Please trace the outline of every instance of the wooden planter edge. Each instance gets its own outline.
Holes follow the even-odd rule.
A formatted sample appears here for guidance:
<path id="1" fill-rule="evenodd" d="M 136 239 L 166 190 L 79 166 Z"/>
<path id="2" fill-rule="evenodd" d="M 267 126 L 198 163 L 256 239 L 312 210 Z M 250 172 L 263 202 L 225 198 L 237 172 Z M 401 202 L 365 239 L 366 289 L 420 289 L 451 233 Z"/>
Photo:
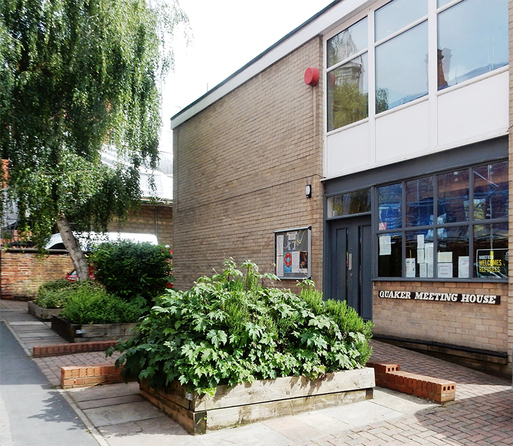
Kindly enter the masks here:
<path id="1" fill-rule="evenodd" d="M 289 377 L 260 381 L 250 384 L 243 384 L 232 387 L 219 386 L 213 397 L 191 394 L 176 381 L 165 391 L 149 388 L 144 380 L 140 384 L 140 394 L 162 410 L 183 427 L 190 434 L 203 434 L 210 431 L 247 424 L 286 415 L 293 415 L 307 411 L 317 410 L 342 404 L 346 404 L 372 398 L 375 385 L 374 369 L 364 368 L 355 370 L 343 371 L 327 374 L 325 378 L 312 381 L 304 377 Z"/>

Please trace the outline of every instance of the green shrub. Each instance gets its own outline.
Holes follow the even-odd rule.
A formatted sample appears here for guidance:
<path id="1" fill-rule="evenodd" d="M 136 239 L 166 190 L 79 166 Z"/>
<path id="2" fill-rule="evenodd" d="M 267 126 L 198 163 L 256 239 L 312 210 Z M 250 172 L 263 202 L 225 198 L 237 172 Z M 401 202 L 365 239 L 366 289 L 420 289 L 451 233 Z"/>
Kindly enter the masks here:
<path id="1" fill-rule="evenodd" d="M 148 243 L 135 243 L 128 241 L 103 243 L 94 249 L 89 258 L 95 268 L 95 279 L 103 285 L 108 292 L 117 296 L 128 302 L 135 302 L 147 310 L 153 305 L 153 300 L 163 292 L 171 280 L 171 261 L 172 255 L 169 249 L 161 245 L 152 245 Z"/>
<path id="2" fill-rule="evenodd" d="M 65 279 L 60 279 L 47 282 L 40 286 L 33 302 L 43 308 L 52 309 L 62 308 L 66 303 L 68 292 L 71 288 L 77 286 L 73 283 Z"/>
<path id="3" fill-rule="evenodd" d="M 92 282 L 86 281 L 82 285 L 69 290 L 66 304 L 63 309 L 60 316 L 72 323 L 81 324 L 98 324 L 113 323 L 136 322 L 141 315 L 141 309 L 135 304 L 129 303 L 116 296 L 111 295 L 101 286 Z"/>
<path id="4" fill-rule="evenodd" d="M 123 353 L 115 364 L 124 366 L 122 372 L 125 378 L 146 379 L 151 387 L 164 388 L 175 380 L 200 393 L 212 393 L 218 384 L 234 385 L 259 379 L 272 379 L 282 376 L 307 376 L 313 379 L 332 371 L 358 368 L 365 365 L 372 352 L 368 342 L 371 336 L 372 324 L 361 320 L 354 310 L 339 302 L 323 302 L 321 293 L 315 290 L 311 281 L 305 282 L 300 297 L 290 291 L 263 286 L 264 279 L 278 280 L 275 275 L 259 274 L 257 266 L 247 261 L 241 266 L 247 269 L 246 275 L 238 270 L 233 260 L 228 260 L 224 271 L 211 277 L 203 277 L 189 290 L 183 292 L 170 290 L 140 323 L 135 337 L 118 345 L 116 349 Z"/>

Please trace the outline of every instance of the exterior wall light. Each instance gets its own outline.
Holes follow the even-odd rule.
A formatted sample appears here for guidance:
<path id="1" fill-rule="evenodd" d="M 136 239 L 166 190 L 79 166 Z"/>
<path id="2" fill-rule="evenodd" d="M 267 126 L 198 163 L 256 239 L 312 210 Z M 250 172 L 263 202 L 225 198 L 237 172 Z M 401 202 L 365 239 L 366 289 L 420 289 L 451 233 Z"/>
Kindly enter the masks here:
<path id="1" fill-rule="evenodd" d="M 306 198 L 311 198 L 312 196 L 312 186 L 310 185 L 306 185 L 305 192 Z"/>

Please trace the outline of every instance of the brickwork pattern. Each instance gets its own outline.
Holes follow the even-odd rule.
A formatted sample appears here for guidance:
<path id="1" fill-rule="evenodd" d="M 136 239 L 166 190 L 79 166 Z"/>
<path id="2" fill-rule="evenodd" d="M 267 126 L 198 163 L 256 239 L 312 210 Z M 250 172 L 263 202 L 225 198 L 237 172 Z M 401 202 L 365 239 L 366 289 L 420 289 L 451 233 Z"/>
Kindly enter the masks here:
<path id="1" fill-rule="evenodd" d="M 498 352 L 506 352 L 508 345 L 508 307 L 510 299 L 508 299 L 508 285 L 504 283 L 471 283 L 405 282 L 396 281 L 392 282 L 374 282 L 373 321 L 375 325 L 375 334 L 442 343 Z M 459 293 L 501 295 L 501 305 L 489 305 L 465 303 L 450 303 L 402 299 L 387 299 L 377 297 L 380 290 L 437 292 L 442 293 Z"/>
<path id="2" fill-rule="evenodd" d="M 66 254 L 52 254 L 40 259 L 35 252 L 9 251 L 3 251 L 1 254 L 1 263 L 0 267 L 1 275 L 1 286 L 0 297 L 3 299 L 29 299 L 34 297 L 40 285 L 48 281 L 62 278 L 67 273 L 73 270 L 73 264 L 70 257 Z"/>
<path id="3" fill-rule="evenodd" d="M 323 187 L 320 181 L 322 173 L 322 82 L 314 88 L 304 84 L 303 77 L 306 67 L 322 67 L 321 39 L 317 37 L 279 61 L 174 130 L 174 265 L 175 285 L 179 290 L 188 287 L 201 275 L 211 274 L 213 268 L 219 271 L 225 258 L 233 257 L 238 264 L 248 259 L 258 264 L 263 272 L 274 272 L 274 231 L 312 225 L 312 254 L 311 263 L 314 281 L 321 287 L 322 231 L 322 201 Z M 305 187 L 309 183 L 313 188 L 312 198 L 305 198 Z M 296 281 L 283 281 L 280 286 L 291 287 Z"/>
<path id="4" fill-rule="evenodd" d="M 416 396 L 420 398 L 427 399 L 440 403 L 452 401 L 455 399 L 456 391 L 456 383 L 452 381 L 399 370 L 401 369 L 399 364 L 383 363 L 371 363 L 366 365 L 375 369 L 376 385 Z"/>
<path id="5" fill-rule="evenodd" d="M 107 363 L 103 363 L 101 364 L 79 366 L 70 366 L 61 368 L 61 378 L 60 383 L 62 388 L 65 389 L 81 387 L 85 387 L 103 384 L 110 384 L 123 382 L 121 375 L 122 368 L 116 368 L 113 364 Z"/>
<path id="6" fill-rule="evenodd" d="M 117 345 L 117 341 L 97 341 L 95 342 L 88 342 L 74 343 L 60 344 L 37 346 L 33 346 L 33 357 L 44 357 L 91 352 L 104 352 L 109 348 Z"/>
<path id="7" fill-rule="evenodd" d="M 116 221 L 112 222 L 109 226 L 109 231 L 114 232 L 129 232 L 151 234 L 155 234 L 160 244 L 172 246 L 173 218 L 173 210 L 171 205 L 159 204 L 155 205 L 143 203 L 138 211 L 134 211 L 129 214 L 126 220 L 122 222 Z"/>

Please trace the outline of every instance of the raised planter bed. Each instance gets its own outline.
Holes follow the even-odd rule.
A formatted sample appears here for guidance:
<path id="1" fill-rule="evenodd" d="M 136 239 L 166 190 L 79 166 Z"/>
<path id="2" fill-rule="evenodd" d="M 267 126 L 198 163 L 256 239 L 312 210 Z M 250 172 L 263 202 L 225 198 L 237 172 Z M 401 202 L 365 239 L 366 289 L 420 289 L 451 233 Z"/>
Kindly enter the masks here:
<path id="1" fill-rule="evenodd" d="M 328 373 L 325 378 L 312 381 L 303 377 L 288 377 L 254 382 L 253 384 L 243 384 L 232 387 L 219 386 L 213 398 L 206 395 L 200 396 L 187 392 L 184 386 L 175 381 L 166 391 L 149 388 L 144 380 L 140 384 L 140 393 L 153 404 L 162 410 L 187 430 L 191 434 L 203 434 L 210 431 L 242 425 L 282 416 L 291 415 L 313 410 L 360 401 L 372 398 L 375 384 L 375 377 L 373 368 Z"/>
<path id="2" fill-rule="evenodd" d="M 53 316 L 51 322 L 51 329 L 69 342 L 89 342 L 96 341 L 119 340 L 130 338 L 133 334 L 133 330 L 137 323 L 94 324 L 73 324 L 64 319 L 59 316 Z"/>
<path id="3" fill-rule="evenodd" d="M 50 321 L 55 314 L 55 316 L 60 315 L 61 309 L 50 309 L 44 308 L 38 305 L 32 301 L 28 301 L 28 312 L 32 315 L 38 319 L 42 321 Z"/>

